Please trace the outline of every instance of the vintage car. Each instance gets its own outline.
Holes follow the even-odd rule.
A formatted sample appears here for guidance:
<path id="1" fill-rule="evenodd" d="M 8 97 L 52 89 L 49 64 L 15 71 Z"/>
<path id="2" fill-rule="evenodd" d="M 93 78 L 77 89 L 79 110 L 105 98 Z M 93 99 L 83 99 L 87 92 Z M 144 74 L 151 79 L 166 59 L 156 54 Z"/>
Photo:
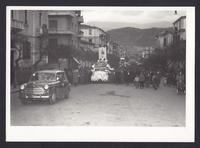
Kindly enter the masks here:
<path id="1" fill-rule="evenodd" d="M 64 71 L 60 70 L 42 70 L 40 71 L 34 72 L 31 76 L 29 81 L 26 83 L 21 85 L 20 88 L 20 99 L 23 104 L 26 104 L 35 100 L 45 100 L 49 101 L 50 104 L 54 104 L 58 98 L 68 98 L 69 96 L 70 88 L 70 84 L 68 80 Z"/>

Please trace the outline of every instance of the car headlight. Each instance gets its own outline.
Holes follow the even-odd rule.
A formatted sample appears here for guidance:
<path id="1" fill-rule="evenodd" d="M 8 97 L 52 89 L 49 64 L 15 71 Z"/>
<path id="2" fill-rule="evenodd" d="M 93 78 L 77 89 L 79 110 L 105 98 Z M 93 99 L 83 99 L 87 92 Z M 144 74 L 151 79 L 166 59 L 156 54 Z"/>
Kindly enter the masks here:
<path id="1" fill-rule="evenodd" d="M 44 87 L 45 90 L 46 88 L 46 90 L 50 87 L 46 84 Z"/>
<path id="2" fill-rule="evenodd" d="M 25 86 L 24 84 L 20 86 L 21 91 L 22 90 L 26 87 Z"/>

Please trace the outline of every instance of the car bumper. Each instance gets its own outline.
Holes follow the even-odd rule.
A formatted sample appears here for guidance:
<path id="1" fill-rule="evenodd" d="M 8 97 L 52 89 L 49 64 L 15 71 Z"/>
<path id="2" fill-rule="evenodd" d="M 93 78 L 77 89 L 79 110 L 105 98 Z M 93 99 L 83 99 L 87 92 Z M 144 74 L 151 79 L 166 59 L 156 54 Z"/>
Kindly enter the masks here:
<path id="1" fill-rule="evenodd" d="M 50 98 L 52 96 L 48 95 L 30 95 L 24 94 L 20 94 L 20 98 L 22 99 L 31 100 L 46 100 Z"/>

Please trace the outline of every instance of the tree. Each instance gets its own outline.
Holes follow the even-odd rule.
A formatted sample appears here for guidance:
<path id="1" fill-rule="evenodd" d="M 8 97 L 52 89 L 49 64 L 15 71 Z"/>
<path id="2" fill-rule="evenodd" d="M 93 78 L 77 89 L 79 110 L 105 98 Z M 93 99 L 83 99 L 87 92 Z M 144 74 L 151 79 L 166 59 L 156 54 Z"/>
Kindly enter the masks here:
<path id="1" fill-rule="evenodd" d="M 165 55 L 163 51 L 159 49 L 155 49 L 154 53 L 151 54 L 148 58 L 143 60 L 144 66 L 146 69 L 160 69 L 165 70 L 166 68 L 167 58 L 166 53 Z"/>
<path id="2" fill-rule="evenodd" d="M 183 66 L 182 70 L 185 70 L 186 51 L 185 41 L 181 41 L 177 42 L 171 46 L 168 47 L 164 49 L 155 49 L 155 50 L 147 59 L 143 59 L 144 67 L 148 69 L 148 68 L 157 69 L 161 69 L 165 71 L 169 69 L 169 65 L 179 65 L 181 63 Z M 181 67 L 176 67 L 179 68 Z"/>
<path id="3" fill-rule="evenodd" d="M 167 49 L 167 53 L 168 59 L 172 61 L 173 62 L 178 62 L 185 61 L 186 55 L 186 48 L 185 41 L 181 41 L 177 42 Z"/>
<path id="4" fill-rule="evenodd" d="M 119 64 L 120 58 L 117 56 L 113 54 L 108 54 L 108 63 L 109 63 L 111 67 L 116 68 L 120 65 Z"/>

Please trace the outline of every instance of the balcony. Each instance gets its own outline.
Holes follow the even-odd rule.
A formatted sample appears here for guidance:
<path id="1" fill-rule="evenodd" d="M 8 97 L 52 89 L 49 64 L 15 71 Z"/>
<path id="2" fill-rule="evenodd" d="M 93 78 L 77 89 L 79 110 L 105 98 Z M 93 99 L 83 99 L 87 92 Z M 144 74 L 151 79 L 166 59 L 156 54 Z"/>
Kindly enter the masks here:
<path id="1" fill-rule="evenodd" d="M 47 14 L 50 16 L 67 16 L 76 17 L 75 13 L 72 11 L 52 11 Z"/>
<path id="2" fill-rule="evenodd" d="M 83 23 L 84 22 L 83 17 L 84 16 L 80 16 L 79 18 L 78 16 L 78 21 L 79 23 Z"/>
<path id="3" fill-rule="evenodd" d="M 22 31 L 24 28 L 24 22 L 19 20 L 12 19 L 11 22 L 11 28 L 14 30 L 18 31 Z"/>
<path id="4" fill-rule="evenodd" d="M 49 29 L 48 33 L 51 34 L 55 34 L 68 35 L 75 35 L 75 33 L 71 30 L 63 30 L 53 29 Z"/>
<path id="5" fill-rule="evenodd" d="M 78 37 L 81 37 L 79 38 L 83 37 L 83 31 L 79 31 Z"/>

